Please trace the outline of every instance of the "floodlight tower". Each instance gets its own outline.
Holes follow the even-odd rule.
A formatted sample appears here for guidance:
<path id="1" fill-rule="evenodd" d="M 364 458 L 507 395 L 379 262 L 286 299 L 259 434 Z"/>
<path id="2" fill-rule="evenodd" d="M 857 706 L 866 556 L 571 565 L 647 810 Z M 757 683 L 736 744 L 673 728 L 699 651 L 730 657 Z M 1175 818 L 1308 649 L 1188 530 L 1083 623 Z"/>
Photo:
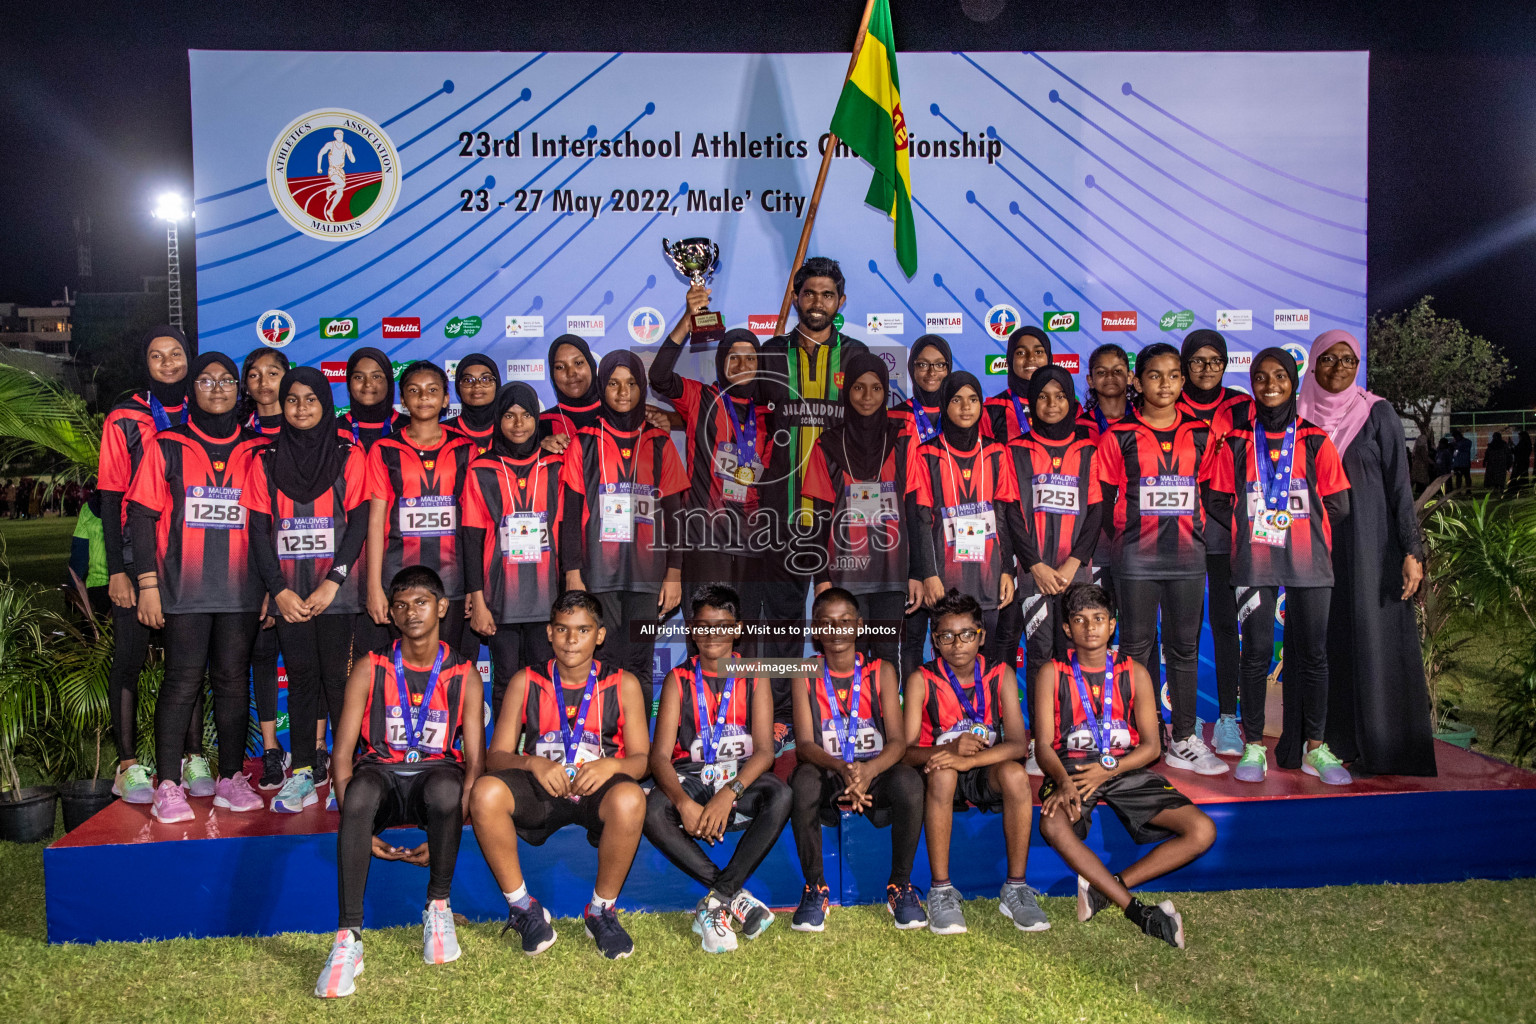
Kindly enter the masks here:
<path id="1" fill-rule="evenodd" d="M 183 327 L 178 236 L 178 223 L 191 217 L 181 196 L 175 193 L 164 193 L 158 199 L 152 216 L 167 222 L 168 318 L 170 325 L 179 328 Z"/>

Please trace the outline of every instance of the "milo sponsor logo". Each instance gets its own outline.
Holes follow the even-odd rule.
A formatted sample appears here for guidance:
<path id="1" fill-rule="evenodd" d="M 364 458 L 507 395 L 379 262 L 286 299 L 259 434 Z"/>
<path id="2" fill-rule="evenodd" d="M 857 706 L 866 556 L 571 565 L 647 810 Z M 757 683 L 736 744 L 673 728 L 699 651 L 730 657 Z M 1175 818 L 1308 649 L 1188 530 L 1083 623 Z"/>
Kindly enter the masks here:
<path id="1" fill-rule="evenodd" d="M 478 316 L 470 316 L 466 317 L 453 317 L 445 325 L 445 337 L 471 337 L 479 333 L 482 327 L 482 318 Z"/>
<path id="2" fill-rule="evenodd" d="M 1078 311 L 1058 311 L 1047 313 L 1043 325 L 1046 332 L 1077 332 L 1080 328 L 1080 320 Z"/>
<path id="3" fill-rule="evenodd" d="M 1006 357 L 1000 354 L 996 354 L 988 357 L 986 364 L 985 371 L 986 375 L 1006 375 L 1008 371 L 1008 367 Z"/>
<path id="4" fill-rule="evenodd" d="M 321 337 L 328 339 L 354 339 L 358 337 L 357 320 L 352 317 L 340 317 L 336 318 L 320 318 Z"/>

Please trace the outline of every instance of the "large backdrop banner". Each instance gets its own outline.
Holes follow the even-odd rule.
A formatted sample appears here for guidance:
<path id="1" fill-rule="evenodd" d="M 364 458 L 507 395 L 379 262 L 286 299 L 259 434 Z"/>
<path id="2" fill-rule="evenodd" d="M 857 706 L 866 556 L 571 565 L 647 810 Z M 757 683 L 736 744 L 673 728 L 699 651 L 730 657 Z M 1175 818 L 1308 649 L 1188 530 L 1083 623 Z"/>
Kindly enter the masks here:
<path id="1" fill-rule="evenodd" d="M 190 53 L 195 167 L 198 315 L 202 347 L 239 353 L 264 342 L 342 382 L 347 351 L 374 344 L 398 362 L 483 351 L 501 361 L 505 377 L 543 383 L 548 342 L 567 331 L 590 338 L 594 352 L 655 346 L 681 313 L 685 281 L 663 255 L 663 240 L 705 236 L 720 245 L 711 305 L 731 324 L 771 334 L 847 62 L 847 54 L 605 53 L 334 53 L 194 51 Z M 871 169 L 845 150 L 833 159 L 809 252 L 838 258 L 847 277 L 846 333 L 895 347 L 928 332 L 950 335 L 959 365 L 1003 388 L 1000 354 L 1012 329 L 1031 323 L 1051 329 L 1058 360 L 1086 386 L 1087 353 L 1108 340 L 1133 350 L 1204 326 L 1220 329 L 1232 345 L 1228 384 L 1243 385 L 1253 351 L 1284 344 L 1304 362 L 1309 340 L 1337 326 L 1362 336 L 1366 313 L 1367 54 L 1361 53 L 1006 53 L 900 53 L 903 111 L 909 135 L 919 270 L 908 280 L 896 263 L 889 218 L 863 203 Z M 903 387 L 905 361 L 887 351 Z"/>

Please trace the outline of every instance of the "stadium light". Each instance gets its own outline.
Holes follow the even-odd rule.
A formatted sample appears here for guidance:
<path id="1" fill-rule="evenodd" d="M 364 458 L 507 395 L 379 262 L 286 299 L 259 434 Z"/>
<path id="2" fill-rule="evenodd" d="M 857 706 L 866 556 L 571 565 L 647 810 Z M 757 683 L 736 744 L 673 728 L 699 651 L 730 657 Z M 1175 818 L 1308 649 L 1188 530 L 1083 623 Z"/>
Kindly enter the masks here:
<path id="1" fill-rule="evenodd" d="M 167 222 L 168 298 L 168 320 L 171 325 L 178 328 L 183 327 L 179 259 L 178 222 L 191 219 L 195 215 L 187 210 L 185 202 L 180 194 L 173 192 L 165 192 L 158 197 L 152 216 Z"/>

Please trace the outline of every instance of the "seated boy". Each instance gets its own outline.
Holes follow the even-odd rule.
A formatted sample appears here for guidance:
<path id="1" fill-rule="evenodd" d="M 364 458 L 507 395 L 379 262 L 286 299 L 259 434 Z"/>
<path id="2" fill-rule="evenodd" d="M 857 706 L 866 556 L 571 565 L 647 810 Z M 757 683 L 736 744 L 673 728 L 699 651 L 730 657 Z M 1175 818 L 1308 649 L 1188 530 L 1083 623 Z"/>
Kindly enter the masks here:
<path id="1" fill-rule="evenodd" d="M 333 739 L 332 791 L 341 810 L 337 847 L 340 914 L 337 934 L 314 993 L 320 997 L 346 997 L 355 991 L 354 978 L 363 972 L 362 928 L 365 890 L 372 856 L 429 866 L 427 904 L 423 913 L 424 959 L 427 964 L 449 963 L 460 956 L 449 898 L 469 792 L 481 772 L 484 752 L 482 683 L 475 666 L 439 640 L 439 623 L 450 607 L 440 579 L 430 568 L 407 567 L 392 577 L 387 610 L 401 637 L 392 646 L 357 659 L 349 676 L 341 718 Z M 428 842 L 412 850 L 390 847 L 377 837 L 385 828 L 410 825 L 425 829 Z"/>
<path id="2" fill-rule="evenodd" d="M 908 676 L 903 701 L 908 744 L 904 761 L 926 773 L 925 823 L 932 882 L 928 895 L 928 925 L 934 934 L 958 934 L 967 931 L 958 890 L 949 882 L 950 844 L 956 801 L 989 812 L 1002 811 L 1009 872 L 1000 893 L 1000 911 L 1022 931 L 1046 931 L 1050 926 L 1037 900 L 1038 892 L 1024 884 L 1033 809 L 1033 793 L 1021 759 L 1027 754 L 1027 743 L 1018 685 L 1013 669 L 1005 664 L 988 666 L 980 651 L 986 639 L 981 607 L 975 598 L 952 590 L 932 608 L 932 639 L 939 657 Z"/>
<path id="3" fill-rule="evenodd" d="M 1128 891 L 1194 861 L 1212 845 L 1216 834 L 1212 820 L 1161 776 L 1147 769 L 1161 754 L 1155 692 L 1143 666 L 1128 658 L 1117 658 L 1107 650 L 1117 624 L 1113 599 L 1102 586 L 1077 582 L 1063 592 L 1063 628 L 1072 643 L 1067 662 L 1054 661 L 1041 667 L 1036 682 L 1032 721 L 1042 726 L 1035 756 L 1047 778 L 1041 789 L 1040 834 L 1078 874 L 1078 918 L 1085 922 L 1112 903 L 1147 934 L 1182 949 L 1186 945 L 1182 919 L 1170 900 L 1148 907 Z M 1092 808 L 1101 801 L 1113 809 L 1137 844 L 1160 843 L 1116 876 L 1085 844 Z M 1052 732 L 1045 732 L 1044 723 L 1055 723 Z"/>
<path id="4" fill-rule="evenodd" d="M 487 757 L 487 772 L 476 785 L 471 796 L 472 822 L 480 848 L 508 903 L 508 927 L 519 931 L 524 952 L 532 956 L 550 947 L 557 938 L 547 911 L 528 894 L 518 859 L 517 838 L 538 846 L 566 825 L 581 825 L 600 854 L 593 896 L 584 913 L 585 930 L 607 959 L 630 957 L 634 943 L 618 921 L 614 905 L 638 847 L 645 816 L 645 795 L 636 781 L 645 777 L 649 746 L 646 715 L 638 681 L 630 672 L 605 668 L 593 655 L 606 634 L 598 601 L 586 591 L 568 591 L 553 603 L 547 632 L 555 657 L 547 666 L 521 669 L 511 677 Z"/>
<path id="5" fill-rule="evenodd" d="M 798 931 L 823 932 L 830 894 L 823 877 L 822 825 L 837 825 L 842 811 L 865 814 L 876 828 L 892 828 L 892 864 L 887 891 L 887 906 L 898 930 L 921 928 L 928 922 L 917 891 L 909 879 L 923 823 L 923 782 L 916 769 L 901 762 L 907 747 L 895 669 L 878 658 L 867 661 L 855 649 L 862 624 L 855 596 L 835 586 L 817 594 L 812 607 L 812 628 L 824 660 L 821 674 L 793 680 L 792 697 L 798 765 L 791 777 L 792 802 L 791 822 L 806 884 L 790 927 Z"/>
<path id="6" fill-rule="evenodd" d="M 791 789 L 773 773 L 773 705 L 768 680 L 724 675 L 741 630 L 738 593 L 722 585 L 698 587 L 691 601 L 690 632 L 699 654 L 670 672 L 663 682 L 649 767 L 656 784 L 647 801 L 645 836 L 677 867 L 708 889 L 696 908 L 692 927 L 706 952 L 729 952 L 737 948 L 733 919 L 748 939 L 759 937 L 775 919 L 772 911 L 743 887 L 746 880 L 769 853 L 789 819 Z M 717 869 L 698 841 L 720 842 L 727 831 L 745 830 L 726 867 Z"/>

